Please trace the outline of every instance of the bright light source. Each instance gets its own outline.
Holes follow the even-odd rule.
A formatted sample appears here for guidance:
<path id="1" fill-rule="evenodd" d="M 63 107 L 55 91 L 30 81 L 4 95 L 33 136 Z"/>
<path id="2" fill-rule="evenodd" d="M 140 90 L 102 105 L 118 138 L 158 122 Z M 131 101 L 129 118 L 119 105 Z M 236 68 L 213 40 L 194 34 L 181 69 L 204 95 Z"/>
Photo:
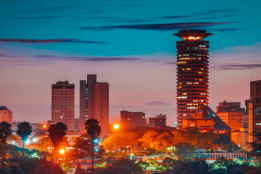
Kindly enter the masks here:
<path id="1" fill-rule="evenodd" d="M 61 149 L 60 152 L 60 154 L 64 154 L 65 150 L 64 152 L 64 149 Z"/>
<path id="2" fill-rule="evenodd" d="M 12 141 L 13 146 L 15 143 L 15 141 Z"/>
<path id="3" fill-rule="evenodd" d="M 30 142 L 30 140 L 28 139 L 24 142 L 27 144 L 31 143 Z"/>
<path id="4" fill-rule="evenodd" d="M 114 124 L 113 128 L 114 126 L 114 129 L 119 129 L 119 124 Z"/>
<path id="5" fill-rule="evenodd" d="M 98 139 L 94 139 L 93 141 L 94 143 L 98 143 Z"/>
<path id="6" fill-rule="evenodd" d="M 100 150 L 97 148 L 95 148 L 95 152 L 98 152 Z"/>
<path id="7" fill-rule="evenodd" d="M 133 156 L 135 154 L 132 153 L 129 155 Z"/>
<path id="8" fill-rule="evenodd" d="M 47 125 L 45 124 L 44 123 L 43 128 L 47 128 Z"/>
<path id="9" fill-rule="evenodd" d="M 37 138 L 33 138 L 32 141 L 37 142 Z"/>

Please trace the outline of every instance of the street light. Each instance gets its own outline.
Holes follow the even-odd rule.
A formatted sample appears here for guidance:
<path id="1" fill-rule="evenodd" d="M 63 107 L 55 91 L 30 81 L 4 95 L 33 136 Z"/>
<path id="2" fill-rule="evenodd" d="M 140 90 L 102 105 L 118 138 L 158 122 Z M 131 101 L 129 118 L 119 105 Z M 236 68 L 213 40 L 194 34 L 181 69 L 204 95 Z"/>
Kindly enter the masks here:
<path id="1" fill-rule="evenodd" d="M 118 130 L 120 126 L 119 125 L 118 123 L 117 123 L 113 125 L 113 127 L 115 130 L 116 132 Z M 117 137 L 116 135 L 115 144 L 116 152 L 117 154 Z"/>
<path id="2" fill-rule="evenodd" d="M 119 129 L 119 124 L 114 124 L 114 126 L 113 126 L 115 130 Z"/>
<path id="3" fill-rule="evenodd" d="M 64 154 L 65 150 L 64 152 L 64 149 L 62 149 L 58 152 L 60 152 L 60 154 Z"/>
<path id="4" fill-rule="evenodd" d="M 45 124 L 44 123 L 43 128 L 47 128 L 47 125 Z"/>

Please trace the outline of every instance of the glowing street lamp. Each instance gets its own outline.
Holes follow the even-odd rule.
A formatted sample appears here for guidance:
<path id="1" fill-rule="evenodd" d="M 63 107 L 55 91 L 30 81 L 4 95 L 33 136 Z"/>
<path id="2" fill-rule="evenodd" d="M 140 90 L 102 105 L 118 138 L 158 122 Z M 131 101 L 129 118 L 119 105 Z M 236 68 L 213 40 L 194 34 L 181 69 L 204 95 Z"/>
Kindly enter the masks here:
<path id="1" fill-rule="evenodd" d="M 119 124 L 114 124 L 114 126 L 113 126 L 115 130 L 119 129 Z"/>
<path id="2" fill-rule="evenodd" d="M 64 152 L 64 149 L 62 149 L 58 152 L 60 152 L 60 154 L 64 154 L 65 150 Z"/>
<path id="3" fill-rule="evenodd" d="M 47 128 L 47 125 L 45 124 L 44 123 L 43 128 Z"/>
<path id="4" fill-rule="evenodd" d="M 25 144 L 29 144 L 30 142 L 30 140 L 28 138 L 25 142 Z"/>

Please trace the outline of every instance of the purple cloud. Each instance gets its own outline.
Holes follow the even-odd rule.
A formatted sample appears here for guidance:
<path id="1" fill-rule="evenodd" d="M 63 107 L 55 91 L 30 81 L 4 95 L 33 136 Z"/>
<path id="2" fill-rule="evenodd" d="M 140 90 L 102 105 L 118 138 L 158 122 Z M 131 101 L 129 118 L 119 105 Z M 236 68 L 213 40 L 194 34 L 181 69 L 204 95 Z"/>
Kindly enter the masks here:
<path id="1" fill-rule="evenodd" d="M 154 105 L 165 106 L 169 106 L 173 104 L 161 101 L 152 101 L 154 102 L 149 102 L 145 104 L 148 105 Z"/>
<path id="2" fill-rule="evenodd" d="M 13 43 L 15 42 L 18 43 L 37 44 L 44 44 L 61 43 L 80 43 L 97 44 L 104 44 L 109 42 L 93 41 L 87 41 L 75 39 L 10 39 L 0 38 L 0 42 Z"/>
<path id="3" fill-rule="evenodd" d="M 182 29 L 199 28 L 203 27 L 207 27 L 217 25 L 227 24 L 231 24 L 233 22 L 220 22 L 216 23 L 206 22 L 194 22 L 190 23 L 177 23 L 159 24 L 152 24 L 134 25 L 124 25 L 110 26 L 92 27 L 83 27 L 79 29 L 82 30 L 97 30 L 101 31 L 117 29 L 128 29 L 145 30 L 151 30 L 162 31 L 166 31 Z"/>

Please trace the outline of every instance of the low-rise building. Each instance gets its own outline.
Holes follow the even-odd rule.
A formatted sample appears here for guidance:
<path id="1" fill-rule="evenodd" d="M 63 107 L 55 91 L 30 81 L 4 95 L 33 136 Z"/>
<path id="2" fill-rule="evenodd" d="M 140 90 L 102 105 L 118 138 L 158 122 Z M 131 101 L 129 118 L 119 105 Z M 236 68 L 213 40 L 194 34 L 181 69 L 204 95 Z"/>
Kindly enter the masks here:
<path id="1" fill-rule="evenodd" d="M 157 115 L 154 116 L 156 117 L 150 117 L 149 120 L 149 126 L 150 128 L 157 127 L 167 127 L 166 122 L 166 114 L 163 115 L 161 114 Z"/>
<path id="2" fill-rule="evenodd" d="M 13 112 L 5 106 L 0 106 L 0 122 L 5 121 L 9 123 L 10 124 L 12 124 L 13 120 Z"/>

